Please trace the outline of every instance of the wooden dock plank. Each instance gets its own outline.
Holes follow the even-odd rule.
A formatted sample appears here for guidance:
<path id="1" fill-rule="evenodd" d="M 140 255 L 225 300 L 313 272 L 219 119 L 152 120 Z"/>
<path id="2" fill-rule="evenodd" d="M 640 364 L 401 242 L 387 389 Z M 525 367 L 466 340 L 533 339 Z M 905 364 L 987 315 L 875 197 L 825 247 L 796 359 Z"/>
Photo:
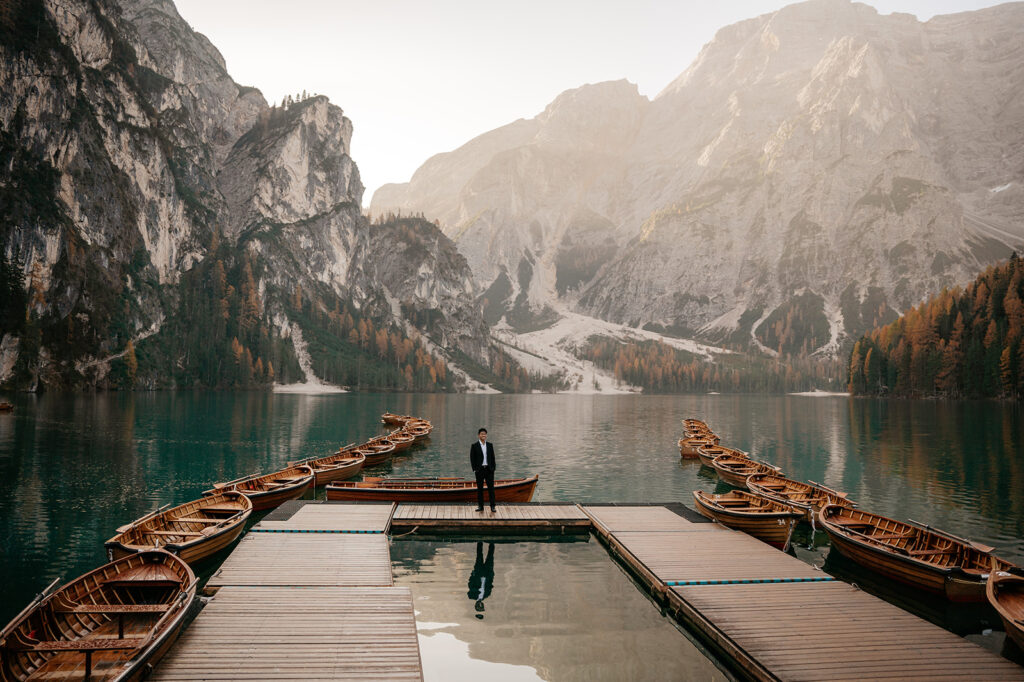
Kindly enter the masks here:
<path id="1" fill-rule="evenodd" d="M 475 511 L 475 504 L 418 504 L 402 503 L 397 505 L 392 518 L 393 531 L 400 534 L 416 528 L 419 532 L 444 532 L 473 531 L 503 533 L 533 533 L 556 534 L 568 532 L 577 533 L 587 533 L 591 526 L 591 519 L 575 504 L 532 504 L 528 503 L 498 504 L 495 513 L 487 509 L 481 512 Z"/>
<path id="2" fill-rule="evenodd" d="M 310 503 L 304 505 L 285 521 L 274 521 L 263 520 L 252 529 L 256 531 L 325 531 L 348 532 L 387 532 L 395 505 L 391 503 L 367 504 L 336 504 Z"/>
<path id="3" fill-rule="evenodd" d="M 386 586 L 392 584 L 391 566 L 387 536 L 380 535 L 249 533 L 239 544 L 207 584 L 207 589 L 216 589 L 229 585 L 268 586 Z"/>
<path id="4" fill-rule="evenodd" d="M 379 588 L 326 587 L 308 588 L 228 586 L 220 590 L 161 661 L 150 679 L 163 681 L 285 679 L 317 680 L 338 679 L 422 680 L 422 672 L 410 589 L 403 587 Z"/>
<path id="5" fill-rule="evenodd" d="M 475 512 L 475 504 L 419 504 L 399 503 L 393 515 L 393 521 L 456 520 L 472 520 L 482 518 L 492 520 L 526 521 L 532 519 L 549 521 L 558 520 L 570 520 L 585 521 L 590 519 L 578 506 L 570 504 L 560 505 L 545 504 L 541 505 L 523 504 L 498 504 L 496 512 L 492 513 L 487 508 L 482 512 Z"/>
<path id="6" fill-rule="evenodd" d="M 583 505 L 582 510 L 598 525 L 608 533 L 614 533 L 628 531 L 709 531 L 722 530 L 722 526 L 712 523 L 694 523 L 664 507 L 652 506 L 591 506 Z"/>
<path id="7" fill-rule="evenodd" d="M 821 578 L 826 576 L 823 572 L 744 533 L 718 528 L 722 530 L 711 535 L 701 532 L 640 532 L 634 531 L 614 533 L 612 537 L 662 582 L 692 580 L 758 580 L 792 578 Z"/>
<path id="8" fill-rule="evenodd" d="M 721 643 L 734 657 L 747 658 L 751 668 L 760 667 L 774 678 L 803 680 L 851 678 L 871 679 L 889 676 L 902 678 L 950 676 L 965 679 L 1024 679 L 1023 669 L 962 638 L 842 582 L 688 586 L 670 589 L 670 607 L 692 617 L 692 621 Z"/>

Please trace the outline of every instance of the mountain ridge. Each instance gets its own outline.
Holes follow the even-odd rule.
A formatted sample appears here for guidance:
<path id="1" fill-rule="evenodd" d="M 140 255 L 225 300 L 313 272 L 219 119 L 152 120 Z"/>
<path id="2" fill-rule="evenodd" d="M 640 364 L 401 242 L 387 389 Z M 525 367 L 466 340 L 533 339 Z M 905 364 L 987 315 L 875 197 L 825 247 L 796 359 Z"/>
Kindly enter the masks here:
<path id="1" fill-rule="evenodd" d="M 602 135 L 588 134 L 594 120 L 614 121 L 629 104 L 612 83 L 573 89 L 564 94 L 608 90 L 563 134 L 547 127 L 546 112 L 516 126 L 525 139 L 506 137 L 486 155 L 487 133 L 444 157 L 447 178 L 424 165 L 407 184 L 384 187 L 374 195 L 370 209 L 419 213 L 436 220 L 466 255 L 482 290 L 501 290 L 505 315 L 527 307 L 537 313 L 558 303 L 605 320 L 762 348 L 777 354 L 821 353 L 834 356 L 872 323 L 884 321 L 942 287 L 963 282 L 1023 241 L 1024 193 L 1019 170 L 1024 167 L 1023 106 L 1017 94 L 1024 85 L 1024 62 L 1015 46 L 1024 18 L 1022 3 L 918 21 L 909 14 L 879 15 L 872 7 L 840 0 L 813 0 L 722 28 L 685 70 L 652 100 L 633 100 L 635 115 L 624 146 L 598 155 Z M 772 347 L 768 342 L 789 335 L 768 328 L 790 311 L 813 319 L 806 328 L 830 327 L 829 337 L 804 350 L 808 335 Z"/>

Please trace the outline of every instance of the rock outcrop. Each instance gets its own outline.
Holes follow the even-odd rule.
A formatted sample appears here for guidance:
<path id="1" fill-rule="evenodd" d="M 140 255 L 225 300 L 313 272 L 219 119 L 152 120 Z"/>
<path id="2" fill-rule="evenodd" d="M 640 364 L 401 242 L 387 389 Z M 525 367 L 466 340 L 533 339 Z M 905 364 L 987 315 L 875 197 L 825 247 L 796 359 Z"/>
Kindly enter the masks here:
<path id="1" fill-rule="evenodd" d="M 467 266 L 433 224 L 423 223 L 406 243 L 404 231 L 394 228 L 390 248 L 416 251 L 411 275 L 398 274 L 379 233 L 361 213 L 363 187 L 349 149 L 353 124 L 324 96 L 270 108 L 259 91 L 233 82 L 217 49 L 182 20 L 169 0 L 50 0 L 6 3 L 0 19 L 0 241 L 4 261 L 21 272 L 29 304 L 25 324 L 2 330 L 3 381 L 23 386 L 103 384 L 112 358 L 124 358 L 130 340 L 132 381 L 137 370 L 147 385 L 175 385 L 174 372 L 191 382 L 217 381 L 208 370 L 188 372 L 202 346 L 221 342 L 251 376 L 254 365 L 271 381 L 269 365 L 296 366 L 288 351 L 289 303 L 300 290 L 328 312 L 349 309 L 379 326 L 412 324 L 411 333 L 438 335 L 475 362 L 489 364 L 486 327 L 463 324 L 481 316 Z M 198 336 L 186 343 L 204 309 L 223 339 Z M 246 360 L 246 337 L 269 355 Z M 316 310 L 304 323 L 320 319 Z"/>

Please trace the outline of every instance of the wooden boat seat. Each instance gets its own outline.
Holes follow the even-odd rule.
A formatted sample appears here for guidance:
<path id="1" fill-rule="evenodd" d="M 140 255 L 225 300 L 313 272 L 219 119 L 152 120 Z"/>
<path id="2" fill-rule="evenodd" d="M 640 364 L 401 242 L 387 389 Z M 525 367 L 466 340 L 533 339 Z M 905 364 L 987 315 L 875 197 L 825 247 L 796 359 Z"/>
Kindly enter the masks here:
<path id="1" fill-rule="evenodd" d="M 54 610 L 61 613 L 106 614 L 132 614 L 136 613 L 147 614 L 153 614 L 166 612 L 171 608 L 171 604 L 70 604 L 57 606 Z"/>
<path id="2" fill-rule="evenodd" d="M 203 517 L 179 517 L 173 521 L 180 522 L 185 522 L 206 523 L 217 524 L 221 523 L 226 519 L 214 519 Z"/>
<path id="3" fill-rule="evenodd" d="M 957 548 L 949 548 L 945 549 L 933 549 L 909 550 L 908 553 L 912 556 L 946 555 L 957 553 Z"/>
<path id="4" fill-rule="evenodd" d="M 182 584 L 180 581 L 168 579 L 162 580 L 124 580 L 115 578 L 101 583 L 106 587 L 115 588 L 182 588 Z"/>
<path id="5" fill-rule="evenodd" d="M 147 639 L 144 637 L 127 637 L 123 638 L 104 638 L 68 640 L 46 640 L 26 644 L 12 641 L 5 645 L 13 650 L 32 652 L 94 651 L 132 649 L 140 646 Z"/>
<path id="6" fill-rule="evenodd" d="M 865 528 L 875 528 L 872 524 L 859 520 L 852 519 L 848 520 L 836 519 L 831 519 L 830 522 L 836 525 L 848 528 L 864 527 Z"/>
<path id="7" fill-rule="evenodd" d="M 150 535 L 184 536 L 199 536 L 203 533 L 186 531 L 171 531 L 153 530 L 149 530 L 144 533 Z"/>
<path id="8" fill-rule="evenodd" d="M 5 645 L 12 650 L 34 653 L 55 652 L 85 652 L 85 664 L 84 679 L 90 679 L 92 672 L 92 652 L 97 651 L 109 651 L 137 649 L 147 642 L 147 637 L 122 637 L 117 639 L 111 638 L 101 638 L 70 640 L 52 640 L 27 643 L 23 641 L 15 641 L 9 642 Z"/>
<path id="9" fill-rule="evenodd" d="M 234 514 L 238 513 L 242 511 L 242 509 L 234 507 L 204 507 L 203 510 L 208 513 L 229 513 Z"/>

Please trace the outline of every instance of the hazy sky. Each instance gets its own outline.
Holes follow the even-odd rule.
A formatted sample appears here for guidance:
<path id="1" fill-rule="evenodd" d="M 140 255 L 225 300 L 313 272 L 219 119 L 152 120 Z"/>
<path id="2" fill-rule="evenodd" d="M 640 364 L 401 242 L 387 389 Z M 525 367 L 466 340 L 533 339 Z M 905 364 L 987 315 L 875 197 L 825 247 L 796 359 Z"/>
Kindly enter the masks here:
<path id="1" fill-rule="evenodd" d="M 208 36 L 225 57 L 229 72 L 238 83 L 258 87 L 271 103 L 303 90 L 328 95 L 354 123 L 352 153 L 367 188 L 365 205 L 379 184 L 407 181 L 416 168 L 432 154 L 453 149 L 477 135 L 519 118 L 532 118 L 562 91 L 587 83 L 626 78 L 639 86 L 640 92 L 652 98 L 687 67 L 720 27 L 792 4 L 783 0 L 730 0 L 699 4 L 674 0 L 517 0 L 513 3 L 478 0 L 175 0 L 180 13 L 196 30 Z M 887 0 L 871 3 L 883 14 L 899 11 L 915 14 L 919 19 L 998 4 L 989 0 Z"/>

